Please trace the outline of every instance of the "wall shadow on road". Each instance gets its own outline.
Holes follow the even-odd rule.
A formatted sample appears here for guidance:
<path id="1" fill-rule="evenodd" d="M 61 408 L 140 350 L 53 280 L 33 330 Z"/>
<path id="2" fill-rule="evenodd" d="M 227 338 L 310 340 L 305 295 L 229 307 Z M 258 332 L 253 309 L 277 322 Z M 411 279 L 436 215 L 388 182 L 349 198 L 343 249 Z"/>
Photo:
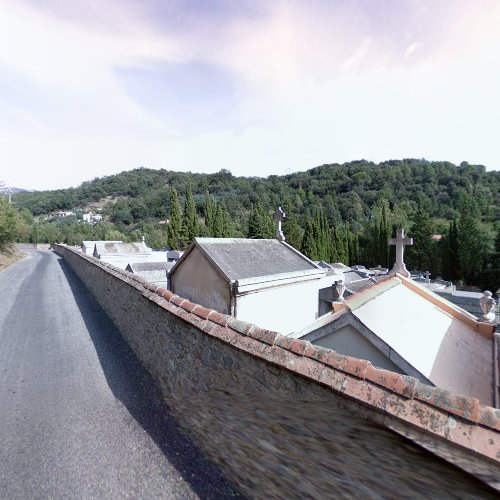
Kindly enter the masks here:
<path id="1" fill-rule="evenodd" d="M 58 261 L 67 279 L 95 347 L 101 365 L 109 386 L 115 397 L 121 401 L 133 417 L 149 435 L 161 450 L 167 459 L 172 464 L 200 498 L 205 500 L 231 498 L 244 499 L 237 491 L 223 476 L 219 469 L 206 458 L 200 450 L 182 430 L 170 411 L 152 377 L 143 366 L 107 314 L 99 305 L 85 286 L 63 258 L 58 257 Z"/>

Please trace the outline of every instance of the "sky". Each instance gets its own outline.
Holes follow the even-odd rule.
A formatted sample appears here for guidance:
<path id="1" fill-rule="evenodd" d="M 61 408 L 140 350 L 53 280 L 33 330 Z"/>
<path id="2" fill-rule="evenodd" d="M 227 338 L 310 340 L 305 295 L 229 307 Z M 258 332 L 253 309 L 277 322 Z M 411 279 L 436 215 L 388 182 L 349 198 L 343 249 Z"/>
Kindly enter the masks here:
<path id="1" fill-rule="evenodd" d="M 362 159 L 378 162 L 390 159 L 414 158 L 483 164 L 489 169 L 500 169 L 500 1 L 491 0 L 105 0 L 0 0 L 0 179 L 12 186 L 30 189 L 53 189 L 79 185 L 83 181 L 143 166 L 181 171 L 212 172 L 228 168 L 234 175 L 263 176 L 306 170 L 318 165 Z"/>

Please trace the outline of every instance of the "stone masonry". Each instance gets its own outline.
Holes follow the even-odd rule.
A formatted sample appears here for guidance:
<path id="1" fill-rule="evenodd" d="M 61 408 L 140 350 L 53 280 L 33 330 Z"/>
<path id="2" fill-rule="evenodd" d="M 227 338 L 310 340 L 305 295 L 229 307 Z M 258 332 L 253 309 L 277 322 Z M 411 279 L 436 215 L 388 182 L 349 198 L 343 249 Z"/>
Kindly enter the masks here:
<path id="1" fill-rule="evenodd" d="M 500 489 L 500 411 L 481 405 L 475 400 L 422 384 L 413 378 L 375 368 L 367 361 L 340 355 L 334 351 L 312 346 L 309 342 L 288 338 L 194 304 L 163 289 L 154 287 L 133 275 L 61 245 L 55 247 L 93 294 L 158 383 L 169 406 L 192 438 L 241 490 L 249 498 L 352 498 L 356 497 L 399 498 L 496 498 Z"/>

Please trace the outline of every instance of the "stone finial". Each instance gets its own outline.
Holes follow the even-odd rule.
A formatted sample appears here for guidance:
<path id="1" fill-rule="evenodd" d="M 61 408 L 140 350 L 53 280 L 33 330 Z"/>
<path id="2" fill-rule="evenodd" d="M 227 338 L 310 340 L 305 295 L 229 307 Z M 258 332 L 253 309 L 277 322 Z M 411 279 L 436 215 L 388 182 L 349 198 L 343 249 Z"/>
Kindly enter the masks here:
<path id="1" fill-rule="evenodd" d="M 482 320 L 489 322 L 495 322 L 495 310 L 496 302 L 492 296 L 492 292 L 488 290 L 483 292 L 483 295 L 480 299 L 480 305 L 483 313 Z"/>
<path id="2" fill-rule="evenodd" d="M 282 231 L 282 221 L 285 219 L 286 215 L 284 211 L 283 211 L 281 207 L 278 207 L 275 212 L 274 217 L 274 221 L 276 222 L 276 226 L 275 239 L 279 240 L 280 241 L 285 241 L 285 237 Z"/>
<path id="3" fill-rule="evenodd" d="M 393 267 L 389 273 L 391 275 L 398 273 L 408 278 L 411 276 L 409 271 L 406 268 L 404 261 L 404 248 L 409 245 L 413 245 L 413 238 L 404 238 L 404 229 L 398 229 L 397 231 L 396 238 L 392 238 L 388 239 L 388 244 L 396 246 L 396 259 L 395 263 Z"/>
<path id="4" fill-rule="evenodd" d="M 345 302 L 345 298 L 343 296 L 344 292 L 345 294 L 346 287 L 343 279 L 337 281 L 334 285 L 336 291 L 338 296 L 337 301 L 341 302 Z"/>

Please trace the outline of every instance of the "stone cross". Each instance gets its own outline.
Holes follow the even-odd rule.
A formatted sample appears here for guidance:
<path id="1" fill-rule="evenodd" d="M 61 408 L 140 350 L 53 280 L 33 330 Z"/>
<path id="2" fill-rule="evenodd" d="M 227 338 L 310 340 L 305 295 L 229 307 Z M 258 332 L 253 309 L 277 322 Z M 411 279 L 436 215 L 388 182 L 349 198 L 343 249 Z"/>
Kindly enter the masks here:
<path id="1" fill-rule="evenodd" d="M 410 272 L 406 268 L 404 261 L 404 247 L 408 245 L 413 245 L 413 238 L 404 238 L 404 229 L 398 229 L 397 231 L 396 238 L 388 238 L 388 245 L 396 245 L 396 259 L 395 263 L 393 267 L 389 273 L 391 275 L 398 273 L 408 278 L 410 277 Z"/>
<path id="2" fill-rule="evenodd" d="M 427 270 L 424 274 L 424 277 L 427 283 L 430 283 L 430 279 L 431 273 L 428 271 Z"/>
<path id="3" fill-rule="evenodd" d="M 275 212 L 274 217 L 274 221 L 276 222 L 276 226 L 275 239 L 279 240 L 280 241 L 285 241 L 285 237 L 282 231 L 282 222 L 286 216 L 285 212 L 283 211 L 281 207 L 278 207 Z"/>

